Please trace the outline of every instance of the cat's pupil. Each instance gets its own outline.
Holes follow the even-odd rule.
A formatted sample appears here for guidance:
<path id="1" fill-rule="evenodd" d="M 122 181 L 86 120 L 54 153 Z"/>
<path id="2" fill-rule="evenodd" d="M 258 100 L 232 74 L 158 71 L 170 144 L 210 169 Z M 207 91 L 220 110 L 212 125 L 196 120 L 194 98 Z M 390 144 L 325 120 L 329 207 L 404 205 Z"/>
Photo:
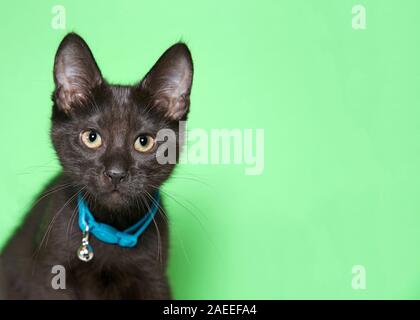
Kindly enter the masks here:
<path id="1" fill-rule="evenodd" d="M 148 138 L 145 136 L 141 136 L 140 138 L 139 136 L 139 141 L 142 146 L 146 146 L 148 142 Z"/>
<path id="2" fill-rule="evenodd" d="M 96 140 L 97 136 L 98 135 L 94 132 L 92 130 L 89 134 L 89 140 L 90 142 L 94 142 Z"/>

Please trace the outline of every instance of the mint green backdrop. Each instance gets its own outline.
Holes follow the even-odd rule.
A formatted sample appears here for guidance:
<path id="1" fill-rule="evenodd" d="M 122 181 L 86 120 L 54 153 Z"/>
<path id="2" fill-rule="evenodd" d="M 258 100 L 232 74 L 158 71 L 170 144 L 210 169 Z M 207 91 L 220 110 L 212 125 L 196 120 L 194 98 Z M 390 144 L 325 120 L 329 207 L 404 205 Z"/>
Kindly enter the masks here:
<path id="1" fill-rule="evenodd" d="M 0 243 L 4 243 L 44 185 L 59 169 L 49 138 L 53 58 L 59 42 L 68 31 L 77 31 L 88 42 L 106 78 L 111 82 L 132 83 L 140 79 L 164 50 L 175 41 L 184 40 L 190 47 L 196 64 L 189 128 L 245 128 L 265 130 L 265 169 L 261 176 L 244 175 L 245 165 L 181 165 L 164 190 L 173 197 L 165 196 L 171 223 L 172 239 L 169 274 L 176 298 L 420 298 L 420 68 L 420 2 L 372 0 L 206 1 L 154 1 L 9 1 L 0 5 L 0 132 L 1 136 L 0 179 Z M 367 30 L 352 29 L 352 6 L 360 3 L 366 7 Z M 66 31 L 51 28 L 52 6 L 62 4 L 66 10 Z M 366 270 L 366 290 L 352 289 L 353 265 L 363 265 Z"/>

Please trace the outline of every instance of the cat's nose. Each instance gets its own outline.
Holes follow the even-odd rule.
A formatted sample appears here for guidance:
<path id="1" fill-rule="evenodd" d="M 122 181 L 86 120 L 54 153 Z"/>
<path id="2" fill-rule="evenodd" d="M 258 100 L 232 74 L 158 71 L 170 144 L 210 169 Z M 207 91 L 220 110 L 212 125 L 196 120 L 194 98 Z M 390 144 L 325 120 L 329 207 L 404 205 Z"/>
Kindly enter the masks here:
<path id="1" fill-rule="evenodd" d="M 126 171 L 118 169 L 112 169 L 104 171 L 104 175 L 109 179 L 112 184 L 116 187 L 118 186 L 118 184 L 125 180 L 127 178 L 128 174 Z"/>

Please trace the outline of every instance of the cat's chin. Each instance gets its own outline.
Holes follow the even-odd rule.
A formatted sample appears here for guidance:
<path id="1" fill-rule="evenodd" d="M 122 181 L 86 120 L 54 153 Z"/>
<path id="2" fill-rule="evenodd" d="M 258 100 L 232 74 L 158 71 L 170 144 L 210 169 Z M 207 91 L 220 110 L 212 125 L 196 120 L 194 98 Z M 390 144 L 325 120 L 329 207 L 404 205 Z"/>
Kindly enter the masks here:
<path id="1" fill-rule="evenodd" d="M 118 210 L 122 210 L 130 206 L 130 203 L 128 197 L 126 196 L 121 192 L 117 190 L 113 190 L 113 191 L 102 193 L 97 199 L 101 206 L 109 210 L 113 211 Z"/>

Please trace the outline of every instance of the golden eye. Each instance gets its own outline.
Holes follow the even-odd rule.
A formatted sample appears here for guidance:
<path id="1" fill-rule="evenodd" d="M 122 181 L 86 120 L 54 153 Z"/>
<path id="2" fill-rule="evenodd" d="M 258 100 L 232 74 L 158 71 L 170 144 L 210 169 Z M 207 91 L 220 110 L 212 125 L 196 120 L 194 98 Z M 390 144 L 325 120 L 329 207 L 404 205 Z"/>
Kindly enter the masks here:
<path id="1" fill-rule="evenodd" d="M 134 148 L 138 151 L 143 153 L 151 150 L 155 144 L 155 140 L 150 136 L 146 135 L 140 135 L 136 140 L 134 146 Z"/>
<path id="2" fill-rule="evenodd" d="M 102 144 L 102 139 L 100 135 L 96 131 L 92 130 L 87 130 L 82 132 L 81 137 L 82 142 L 88 147 L 92 149 L 95 149 L 101 146 Z"/>

